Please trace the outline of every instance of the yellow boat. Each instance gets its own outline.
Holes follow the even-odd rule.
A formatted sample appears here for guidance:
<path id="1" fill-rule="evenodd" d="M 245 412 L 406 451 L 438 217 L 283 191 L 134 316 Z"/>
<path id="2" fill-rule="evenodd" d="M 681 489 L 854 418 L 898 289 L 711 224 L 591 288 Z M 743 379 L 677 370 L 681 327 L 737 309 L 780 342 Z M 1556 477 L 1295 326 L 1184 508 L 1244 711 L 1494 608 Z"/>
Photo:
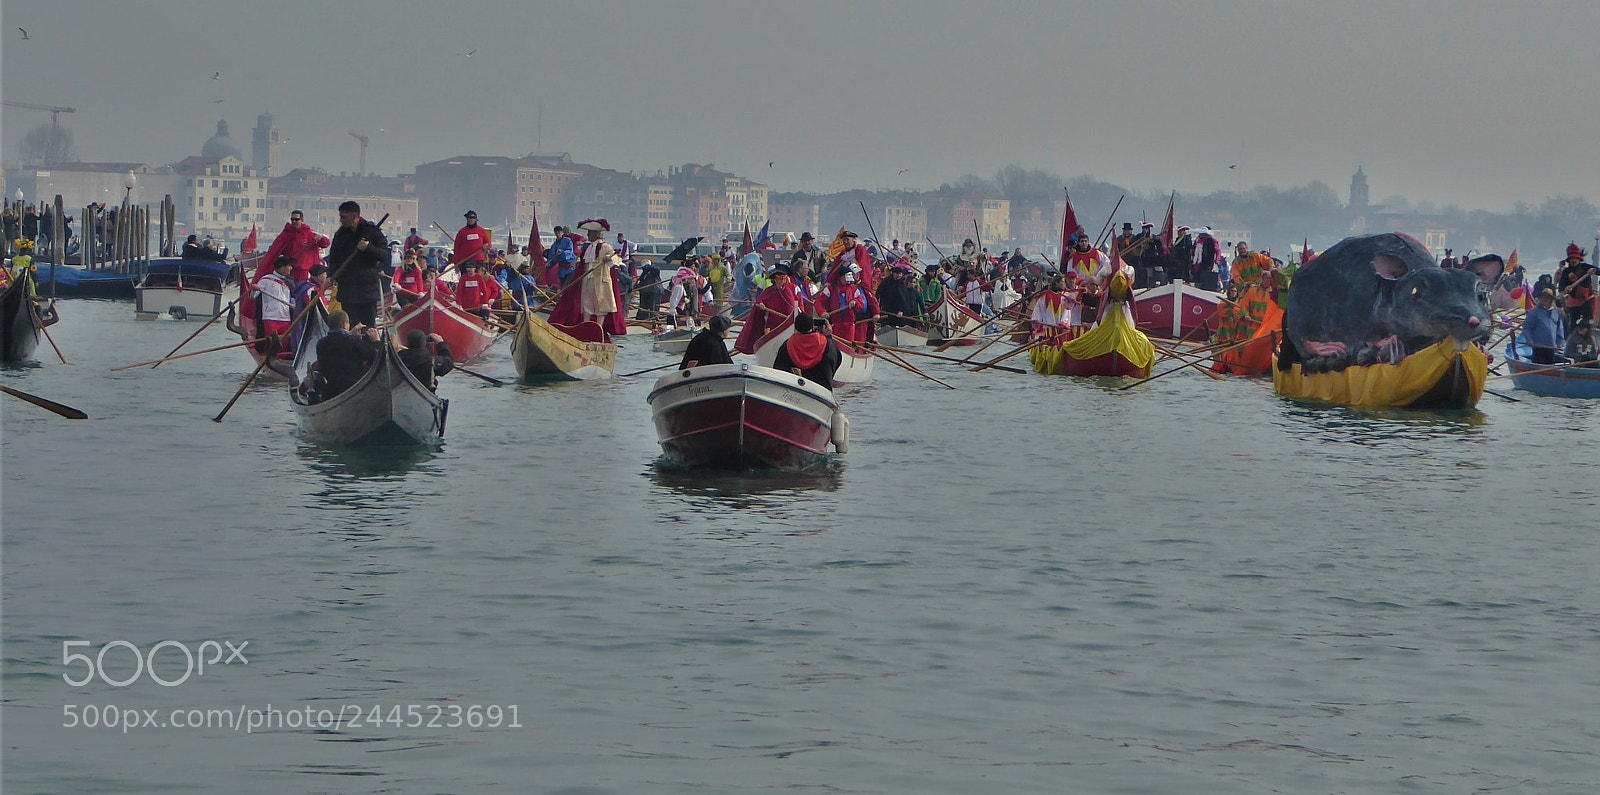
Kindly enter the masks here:
<path id="1" fill-rule="evenodd" d="M 1383 363 L 1364 366 L 1351 366 L 1342 371 L 1305 374 L 1298 362 L 1285 371 L 1273 367 L 1274 391 L 1281 396 L 1365 407 L 1398 407 L 1418 409 L 1465 409 L 1475 407 L 1482 395 L 1487 377 L 1488 361 L 1485 352 L 1472 344 L 1459 352 L 1449 338 L 1407 357 L 1396 364 Z"/>
<path id="2" fill-rule="evenodd" d="M 519 376 L 525 379 L 554 378 L 558 379 L 583 380 L 611 378 L 614 373 L 617 345 L 606 341 L 587 341 L 578 336 L 591 336 L 597 340 L 603 340 L 606 336 L 597 323 L 587 322 L 573 328 L 576 335 L 555 327 L 538 315 L 524 312 L 519 317 L 511 347 L 514 362 Z"/>

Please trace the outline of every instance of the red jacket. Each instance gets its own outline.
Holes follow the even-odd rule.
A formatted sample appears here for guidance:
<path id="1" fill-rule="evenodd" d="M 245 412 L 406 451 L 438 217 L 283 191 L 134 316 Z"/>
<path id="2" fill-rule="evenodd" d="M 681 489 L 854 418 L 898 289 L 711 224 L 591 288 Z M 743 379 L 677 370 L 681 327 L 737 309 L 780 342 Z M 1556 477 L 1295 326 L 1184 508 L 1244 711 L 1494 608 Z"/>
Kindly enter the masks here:
<path id="1" fill-rule="evenodd" d="M 278 256 L 290 256 L 296 260 L 291 269 L 291 280 L 296 283 L 307 280 L 310 268 L 319 263 L 322 257 L 320 249 L 329 248 L 330 240 L 302 222 L 297 231 L 291 223 L 286 222 L 284 228 L 268 248 L 251 280 L 253 284 L 272 271 Z"/>
<path id="2" fill-rule="evenodd" d="M 423 290 L 423 273 L 422 268 L 415 266 L 409 268 L 404 267 L 396 273 L 395 280 L 396 287 L 414 294 L 421 294 Z"/>
<path id="3" fill-rule="evenodd" d="M 491 240 L 491 231 L 484 227 L 475 225 L 462 227 L 455 236 L 452 261 L 458 265 L 463 262 L 470 260 L 480 262 L 487 262 L 487 253 Z"/>
<path id="4" fill-rule="evenodd" d="M 474 310 L 484 305 L 491 304 L 498 298 L 500 291 L 498 283 L 495 279 L 482 273 L 474 273 L 470 275 L 463 275 L 457 283 L 456 298 L 459 305 L 465 310 Z"/>

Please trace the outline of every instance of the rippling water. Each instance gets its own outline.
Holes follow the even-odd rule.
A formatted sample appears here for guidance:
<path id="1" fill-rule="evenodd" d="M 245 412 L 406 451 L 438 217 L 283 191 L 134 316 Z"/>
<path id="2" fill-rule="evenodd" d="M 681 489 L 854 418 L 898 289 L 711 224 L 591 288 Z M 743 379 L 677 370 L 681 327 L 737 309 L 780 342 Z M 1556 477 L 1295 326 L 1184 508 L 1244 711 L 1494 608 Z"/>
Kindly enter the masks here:
<path id="1" fill-rule="evenodd" d="M 440 389 L 453 403 L 444 447 L 412 455 L 331 453 L 297 441 L 282 385 L 252 387 L 222 424 L 209 422 L 251 367 L 236 350 L 113 375 L 108 367 L 161 355 L 197 326 L 133 321 L 130 304 L 75 301 L 52 332 L 71 361 L 0 373 L 7 384 L 87 410 L 92 420 L 71 423 L 9 398 L 3 405 L 5 792 L 527 792 L 569 795 L 794 791 L 881 793 L 1596 792 L 1600 786 L 1600 587 L 1596 578 L 1596 403 L 1527 397 L 1515 404 L 1486 396 L 1477 413 L 1432 414 L 1307 407 L 1275 398 L 1268 384 L 1179 374 L 1127 391 L 1091 381 L 926 366 L 960 392 L 885 367 L 874 384 L 840 394 L 853 423 L 852 451 L 819 473 L 733 477 L 661 468 L 644 398 L 654 376 L 600 383 L 498 388 L 453 374 Z M 521 728 L 409 727 L 222 729 L 63 727 L 65 705 L 112 705 L 139 710 L 407 706 L 517 705 Z M 65 685 L 62 642 L 198 645 L 208 639 L 248 641 L 248 665 L 216 666 L 180 685 Z M 668 361 L 633 342 L 618 361 L 624 372 Z M 132 655 L 117 647 L 105 656 L 113 680 L 133 673 Z M 512 366 L 503 346 L 477 368 L 507 378 Z"/>

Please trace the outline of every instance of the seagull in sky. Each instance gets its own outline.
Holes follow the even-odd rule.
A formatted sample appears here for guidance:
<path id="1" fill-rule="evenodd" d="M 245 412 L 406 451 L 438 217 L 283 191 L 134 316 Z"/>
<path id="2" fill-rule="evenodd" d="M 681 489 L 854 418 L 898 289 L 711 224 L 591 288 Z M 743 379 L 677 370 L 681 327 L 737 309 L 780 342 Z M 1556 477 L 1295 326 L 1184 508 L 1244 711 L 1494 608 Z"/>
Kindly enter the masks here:
<path id="1" fill-rule="evenodd" d="M 774 168 L 775 164 L 775 161 L 769 161 L 769 168 Z"/>
<path id="2" fill-rule="evenodd" d="M 216 80 L 220 80 L 220 71 L 216 71 L 211 79 Z"/>
<path id="3" fill-rule="evenodd" d="M 1237 168 L 1237 164 L 1234 164 L 1227 167 L 1231 170 Z"/>
<path id="4" fill-rule="evenodd" d="M 896 174 L 898 175 L 902 175 L 909 172 L 909 169 L 902 169 Z"/>
<path id="5" fill-rule="evenodd" d="M 32 38 L 29 34 L 24 28 L 18 27 L 17 29 L 21 32 L 22 36 L 22 40 L 29 40 Z"/>
<path id="6" fill-rule="evenodd" d="M 211 101 L 211 104 L 220 104 L 226 101 L 224 100 L 226 99 L 217 99 L 219 100 L 215 100 Z"/>
<path id="7" fill-rule="evenodd" d="M 477 51 L 477 49 L 474 49 L 462 54 L 463 56 L 470 59 Z"/>

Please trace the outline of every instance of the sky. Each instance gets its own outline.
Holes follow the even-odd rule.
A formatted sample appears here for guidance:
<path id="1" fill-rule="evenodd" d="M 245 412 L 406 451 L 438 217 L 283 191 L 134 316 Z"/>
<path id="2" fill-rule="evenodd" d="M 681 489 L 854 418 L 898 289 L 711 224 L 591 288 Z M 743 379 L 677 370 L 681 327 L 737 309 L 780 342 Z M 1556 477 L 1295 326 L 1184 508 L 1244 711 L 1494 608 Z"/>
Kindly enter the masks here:
<path id="1" fill-rule="evenodd" d="M 245 154 L 257 114 L 270 111 L 287 139 L 281 165 L 354 172 L 360 153 L 351 131 L 370 135 L 367 171 L 393 175 L 448 156 L 569 152 L 577 162 L 647 172 L 689 162 L 711 163 L 780 190 L 933 189 L 968 172 L 988 177 L 1010 162 L 1072 176 L 1087 174 L 1140 191 L 1194 193 L 1323 180 L 1346 198 L 1351 173 L 1364 168 L 1374 203 L 1391 196 L 1500 211 L 1565 193 L 1600 199 L 1600 3 L 1403 0 L 1160 2 L 909 0 L 587 0 L 582 4 L 528 0 L 349 0 L 335 4 L 297 0 L 4 0 L 0 82 L 5 100 L 77 108 L 63 117 L 83 160 L 168 163 L 196 153 L 224 117 Z M 15 160 L 23 136 L 50 114 L 5 106 L 0 119 L 0 153 Z"/>

